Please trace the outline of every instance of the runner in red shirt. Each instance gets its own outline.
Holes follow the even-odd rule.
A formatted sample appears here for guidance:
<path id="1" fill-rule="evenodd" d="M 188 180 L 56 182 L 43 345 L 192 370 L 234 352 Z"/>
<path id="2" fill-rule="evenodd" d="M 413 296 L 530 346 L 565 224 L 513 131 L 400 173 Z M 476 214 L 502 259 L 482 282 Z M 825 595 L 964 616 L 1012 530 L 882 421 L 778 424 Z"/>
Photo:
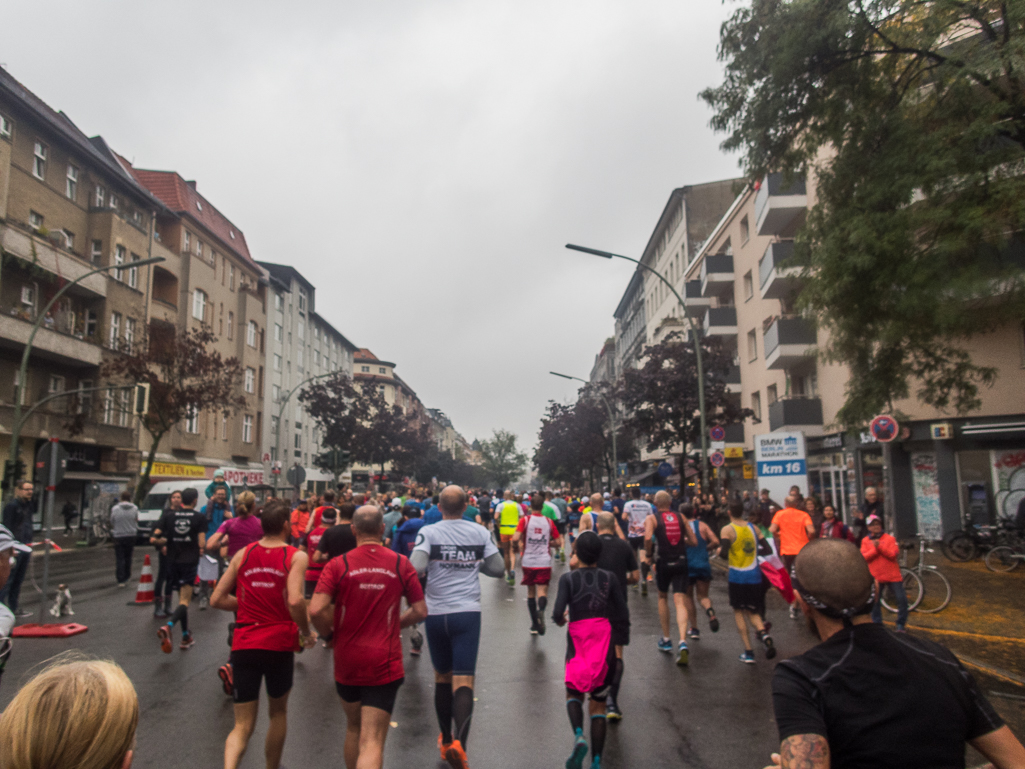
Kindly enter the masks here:
<path id="1" fill-rule="evenodd" d="M 531 500 L 531 511 L 527 517 L 521 518 L 513 538 L 514 543 L 524 542 L 520 546 L 522 553 L 521 564 L 523 576 L 521 584 L 528 586 L 528 609 L 532 622 L 529 633 L 536 635 L 545 633 L 544 614 L 547 604 L 547 594 L 551 576 L 552 557 L 550 547 L 560 547 L 561 539 L 554 522 L 543 514 L 545 499 L 542 494 L 534 494 Z"/>
<path id="2" fill-rule="evenodd" d="M 321 524 L 309 532 L 301 549 L 311 558 L 305 574 L 305 585 L 304 596 L 308 602 L 312 598 L 314 590 L 327 562 L 314 562 L 310 554 L 316 552 L 323 535 L 328 529 L 334 526 L 337 520 L 337 511 L 333 508 L 328 508 L 322 513 Z"/>
<path id="3" fill-rule="evenodd" d="M 328 562 L 324 569 L 310 605 L 310 613 L 315 627 L 325 635 L 333 633 L 335 681 L 348 722 L 343 755 L 347 766 L 363 769 L 380 769 L 383 764 L 383 749 L 397 692 L 404 679 L 400 630 L 427 618 L 427 608 L 417 573 L 407 558 L 383 546 L 384 524 L 382 512 L 375 506 L 363 506 L 356 511 L 352 525 L 357 541 L 357 547 Z M 410 607 L 400 614 L 401 601 L 404 596 Z"/>
<path id="4" fill-rule="evenodd" d="M 290 533 L 288 507 L 284 502 L 272 501 L 265 506 L 261 519 L 264 537 L 237 552 L 215 590 L 210 603 L 216 608 L 238 613 L 232 642 L 231 665 L 233 673 L 235 724 L 225 743 L 225 769 L 236 769 L 242 759 L 257 718 L 261 680 L 266 679 L 270 721 L 265 749 L 267 766 L 279 766 L 286 735 L 288 694 L 292 686 L 295 650 L 313 646 L 316 638 L 310 631 L 302 589 L 302 580 L 307 564 L 307 556 L 286 543 Z"/>

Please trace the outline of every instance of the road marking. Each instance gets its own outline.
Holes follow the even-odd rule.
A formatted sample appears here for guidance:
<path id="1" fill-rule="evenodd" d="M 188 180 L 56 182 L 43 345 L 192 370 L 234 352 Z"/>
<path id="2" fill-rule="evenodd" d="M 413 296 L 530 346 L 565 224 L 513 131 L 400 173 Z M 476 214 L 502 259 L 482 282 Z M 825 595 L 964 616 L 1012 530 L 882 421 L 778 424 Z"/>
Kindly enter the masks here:
<path id="1" fill-rule="evenodd" d="M 1021 686 L 1025 686 L 1025 679 L 1006 671 L 1001 670 L 960 655 L 956 655 L 961 662 L 968 667 L 978 670 L 992 677 Z"/>
<path id="2" fill-rule="evenodd" d="M 980 634 L 961 631 L 950 630 L 910 624 L 906 627 L 928 632 L 932 632 L 962 637 L 977 638 L 994 641 L 1008 641 L 1018 643 L 1025 643 L 1025 639 L 1021 638 Z"/>

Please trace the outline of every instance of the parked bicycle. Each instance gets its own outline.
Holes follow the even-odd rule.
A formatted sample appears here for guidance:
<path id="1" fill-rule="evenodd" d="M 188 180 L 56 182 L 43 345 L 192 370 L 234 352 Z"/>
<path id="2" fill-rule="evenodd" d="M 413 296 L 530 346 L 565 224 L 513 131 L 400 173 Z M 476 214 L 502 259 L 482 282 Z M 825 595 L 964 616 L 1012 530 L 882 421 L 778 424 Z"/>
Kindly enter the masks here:
<path id="1" fill-rule="evenodd" d="M 1015 569 L 1025 558 L 1025 543 L 1019 541 L 1016 545 L 1002 545 L 994 548 L 985 556 L 985 563 L 988 569 L 995 572 L 1009 572 Z"/>
<path id="2" fill-rule="evenodd" d="M 950 533 L 944 538 L 942 548 L 945 556 L 950 560 L 956 562 L 966 562 L 972 560 L 982 553 L 1001 546 L 1013 546 L 1020 537 L 1019 532 L 1010 518 L 1000 518 L 995 525 L 975 525 L 972 514 L 966 513 L 964 530 Z"/>
<path id="3" fill-rule="evenodd" d="M 949 581 L 935 565 L 926 565 L 926 554 L 936 552 L 927 546 L 925 538 L 919 538 L 917 547 L 918 553 L 917 565 L 908 567 L 908 554 L 916 549 L 915 543 L 905 543 L 901 545 L 900 565 L 904 588 L 907 595 L 909 611 L 917 611 L 923 613 L 936 613 L 945 608 L 952 600 L 952 588 Z M 880 597 L 881 605 L 890 612 L 897 613 L 897 604 L 891 591 L 884 590 Z"/>

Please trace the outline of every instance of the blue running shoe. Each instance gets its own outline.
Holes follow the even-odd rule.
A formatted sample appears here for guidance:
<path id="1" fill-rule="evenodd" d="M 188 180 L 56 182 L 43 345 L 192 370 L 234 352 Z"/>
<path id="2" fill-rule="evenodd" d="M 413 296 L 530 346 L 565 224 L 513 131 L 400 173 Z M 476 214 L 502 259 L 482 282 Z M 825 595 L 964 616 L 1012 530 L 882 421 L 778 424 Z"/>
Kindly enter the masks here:
<path id="1" fill-rule="evenodd" d="M 591 765 L 591 769 L 601 769 L 601 756 L 594 756 Z"/>
<path id="2" fill-rule="evenodd" d="M 741 662 L 748 664 L 755 664 L 755 659 L 753 651 L 746 651 L 741 654 L 739 658 Z"/>
<path id="3" fill-rule="evenodd" d="M 680 666 L 684 666 L 688 665 L 689 659 L 689 650 L 685 641 L 680 641 L 678 648 L 678 654 L 676 664 Z"/>
<path id="4" fill-rule="evenodd" d="M 672 644 L 670 639 L 659 639 L 657 646 L 658 650 L 664 652 L 672 652 Z"/>
<path id="5" fill-rule="evenodd" d="M 582 769 L 584 760 L 588 752 L 588 744 L 583 734 L 582 730 L 577 730 L 572 754 L 567 760 L 565 764 L 566 769 Z"/>

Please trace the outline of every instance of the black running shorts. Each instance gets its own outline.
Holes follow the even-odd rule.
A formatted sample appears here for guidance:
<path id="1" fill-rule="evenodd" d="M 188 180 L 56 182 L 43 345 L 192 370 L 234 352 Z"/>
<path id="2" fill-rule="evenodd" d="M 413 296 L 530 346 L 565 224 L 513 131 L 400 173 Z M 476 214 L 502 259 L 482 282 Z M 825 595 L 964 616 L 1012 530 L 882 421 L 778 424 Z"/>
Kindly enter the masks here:
<path id="1" fill-rule="evenodd" d="M 660 559 L 656 563 L 655 577 L 658 593 L 687 593 L 689 582 L 688 574 L 689 570 L 686 558 L 673 562 L 666 562 Z"/>
<path id="2" fill-rule="evenodd" d="M 256 701 L 259 697 L 261 679 L 265 679 L 267 693 L 270 698 L 280 698 L 289 692 L 293 685 L 294 652 L 253 649 L 241 649 L 231 651 L 234 702 L 239 704 Z"/>
<path id="3" fill-rule="evenodd" d="M 347 703 L 360 703 L 362 707 L 373 707 L 384 711 L 390 714 L 393 710 L 399 687 L 403 684 L 404 678 L 400 678 L 390 683 L 376 686 L 358 686 L 346 685 L 336 682 L 336 689 L 341 699 Z"/>
<path id="4" fill-rule="evenodd" d="M 193 587 L 198 575 L 198 562 L 196 563 L 173 563 L 168 566 L 168 580 L 172 590 L 179 590 L 185 586 Z"/>
<path id="5" fill-rule="evenodd" d="M 728 582 L 729 603 L 732 608 L 751 612 L 759 614 L 763 614 L 765 610 L 765 593 L 761 583 L 740 583 Z"/>

